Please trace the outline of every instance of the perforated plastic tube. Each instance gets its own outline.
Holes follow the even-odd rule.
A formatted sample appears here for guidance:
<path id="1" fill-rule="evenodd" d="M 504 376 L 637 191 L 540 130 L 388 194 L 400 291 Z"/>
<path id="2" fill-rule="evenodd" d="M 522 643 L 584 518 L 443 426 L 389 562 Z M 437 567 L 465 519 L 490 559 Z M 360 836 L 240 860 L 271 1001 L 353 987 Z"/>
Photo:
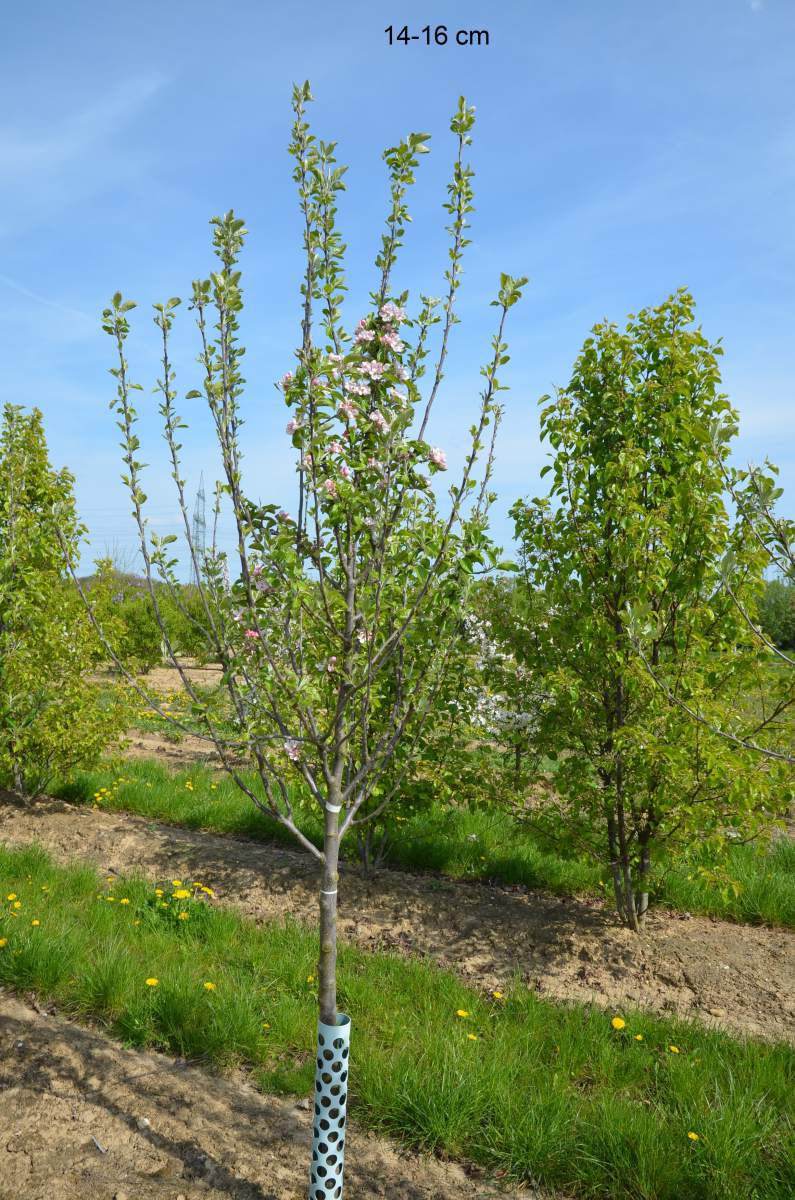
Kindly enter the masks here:
<path id="1" fill-rule="evenodd" d="M 336 1026 L 318 1022 L 317 1066 L 315 1084 L 311 1177 L 309 1200 L 339 1200 L 343 1193 L 343 1174 L 350 1035 L 350 1017 L 338 1013 Z"/>

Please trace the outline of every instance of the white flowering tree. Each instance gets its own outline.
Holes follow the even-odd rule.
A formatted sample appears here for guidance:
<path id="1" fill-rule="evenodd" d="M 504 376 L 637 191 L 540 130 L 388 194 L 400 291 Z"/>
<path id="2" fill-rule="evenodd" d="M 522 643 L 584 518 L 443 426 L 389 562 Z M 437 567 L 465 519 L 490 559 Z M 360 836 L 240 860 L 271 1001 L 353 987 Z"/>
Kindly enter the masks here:
<path id="1" fill-rule="evenodd" d="M 396 795 L 444 683 L 474 568 L 494 557 L 486 534 L 500 369 L 508 360 L 503 332 L 508 311 L 520 297 L 524 280 L 502 275 L 496 300 L 497 323 L 466 457 L 444 507 L 438 503 L 433 478 L 449 468 L 444 451 L 425 438 L 445 370 L 472 204 L 472 171 L 464 161 L 475 113 L 461 98 L 451 124 L 457 149 L 446 205 L 450 245 L 443 300 L 421 296 L 417 316 L 407 316 L 408 295 L 394 286 L 395 263 L 409 217 L 406 198 L 429 135 L 414 133 L 384 153 L 389 178 L 389 208 L 376 262 L 377 285 L 352 337 L 343 325 L 344 245 L 337 227 L 337 203 L 345 170 L 334 159 L 335 144 L 316 140 L 306 121 L 309 85 L 294 88 L 293 157 L 305 248 L 300 344 L 278 388 L 289 415 L 286 432 L 297 460 L 297 494 L 293 508 L 253 501 L 242 471 L 243 348 L 238 337 L 243 297 L 238 261 L 246 231 L 234 212 L 213 220 L 216 271 L 193 284 L 191 303 L 199 333 L 202 383 L 185 398 L 206 400 L 215 427 L 222 466 L 215 513 L 228 504 L 236 532 L 235 566 L 213 548 L 200 562 L 186 502 L 170 339 L 178 298 L 154 307 L 162 347 L 161 412 L 189 553 L 200 582 L 201 613 L 188 618 L 202 629 L 212 655 L 221 665 L 232 723 L 220 723 L 176 657 L 160 614 L 161 584 L 181 603 L 171 536 L 159 539 L 147 526 L 132 384 L 125 352 L 131 303 L 117 293 L 104 315 L 104 327 L 118 346 L 116 408 L 126 474 L 152 599 L 168 652 L 192 701 L 194 732 L 210 739 L 240 791 L 292 833 L 320 865 L 319 1048 L 311 1196 L 341 1196 L 347 1064 L 340 1059 L 349 1021 L 337 1011 L 336 933 L 340 839 L 378 816 Z M 297 828 L 295 797 L 309 793 L 323 812 L 324 836 L 318 848 Z"/>

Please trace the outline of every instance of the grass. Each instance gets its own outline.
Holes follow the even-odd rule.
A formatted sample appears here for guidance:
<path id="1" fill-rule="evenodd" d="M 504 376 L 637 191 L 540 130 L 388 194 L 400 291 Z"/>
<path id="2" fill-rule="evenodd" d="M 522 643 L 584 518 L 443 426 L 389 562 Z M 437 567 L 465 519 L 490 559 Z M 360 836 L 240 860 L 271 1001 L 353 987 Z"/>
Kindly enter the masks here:
<path id="1" fill-rule="evenodd" d="M 613 900 L 603 872 L 591 862 L 542 847 L 532 832 L 505 812 L 439 806 L 406 819 L 400 826 L 400 840 L 394 840 L 386 858 L 390 865 L 409 869 L 438 871 L 457 878 L 480 879 L 544 889 L 560 895 L 593 894 Z M 55 794 L 76 803 L 95 803 L 105 810 L 134 812 L 147 817 L 197 829 L 293 843 L 281 826 L 259 810 L 225 777 L 199 765 L 174 774 L 152 760 L 129 760 L 119 763 L 107 763 L 94 772 L 78 772 L 55 789 Z M 659 873 L 652 903 L 741 922 L 769 924 L 795 928 L 795 843 L 782 838 L 770 851 L 741 845 L 730 849 L 725 865 L 728 876 L 738 884 L 738 892 L 709 881 L 698 870 L 713 865 L 702 852 Z M 318 844 L 322 825 L 312 809 L 298 819 L 304 832 Z M 353 842 L 346 842 L 348 856 L 355 853 Z"/>
<path id="2" fill-rule="evenodd" d="M 780 1200 L 795 1194 L 795 1157 L 792 1140 L 795 1051 L 786 1046 L 744 1042 L 679 1022 L 623 1011 L 624 1028 L 613 1028 L 610 1013 L 543 1002 L 518 983 L 506 996 L 481 996 L 451 975 L 426 964 L 344 947 L 340 957 L 340 1007 L 354 1019 L 350 1105 L 357 1120 L 415 1146 L 473 1160 L 512 1178 L 574 1193 L 582 1200 Z M 101 1021 L 129 1046 L 158 1048 L 223 1067 L 243 1064 L 263 1090 L 305 1093 L 312 1087 L 316 939 L 296 924 L 258 926 L 221 907 L 185 879 L 187 897 L 171 898 L 176 885 L 164 880 L 160 897 L 151 883 L 133 878 L 102 880 L 88 867 L 56 867 L 40 849 L 0 850 L 0 985 L 52 999 L 67 1014 Z"/>

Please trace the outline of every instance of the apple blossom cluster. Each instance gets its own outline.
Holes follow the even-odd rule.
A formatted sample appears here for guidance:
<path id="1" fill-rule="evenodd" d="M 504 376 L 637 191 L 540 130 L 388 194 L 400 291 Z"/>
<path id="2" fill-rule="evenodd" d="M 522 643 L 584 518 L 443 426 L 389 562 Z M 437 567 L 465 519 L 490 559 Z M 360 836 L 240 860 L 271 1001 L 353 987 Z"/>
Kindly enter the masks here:
<path id="1" fill-rule="evenodd" d="M 371 487 L 373 473 L 379 476 L 382 487 L 397 465 L 411 463 L 413 484 L 424 488 L 428 482 L 416 471 L 424 465 L 432 472 L 448 470 L 444 449 L 408 440 L 407 433 L 413 414 L 410 383 L 406 388 L 407 372 L 399 358 L 406 348 L 398 327 L 407 319 L 404 309 L 389 300 L 374 313 L 358 320 L 349 353 L 331 352 L 310 368 L 285 373 L 279 384 L 289 405 L 296 409 L 284 428 L 299 451 L 298 469 L 311 479 L 312 490 L 319 503 L 332 505 L 347 497 L 346 486 Z M 341 426 L 331 425 L 332 412 Z"/>

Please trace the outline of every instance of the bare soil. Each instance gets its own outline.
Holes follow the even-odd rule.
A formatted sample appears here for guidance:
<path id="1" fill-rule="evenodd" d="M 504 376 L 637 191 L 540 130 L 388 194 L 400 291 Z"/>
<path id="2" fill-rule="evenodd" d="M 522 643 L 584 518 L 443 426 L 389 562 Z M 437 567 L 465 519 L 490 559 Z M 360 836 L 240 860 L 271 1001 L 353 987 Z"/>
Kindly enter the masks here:
<path id="1" fill-rule="evenodd" d="M 518 974 L 541 995 L 555 1000 L 591 1002 L 618 1013 L 632 1006 L 689 1017 L 733 1033 L 795 1042 L 795 934 L 785 930 L 744 926 L 709 918 L 656 911 L 650 914 L 647 932 L 640 937 L 616 926 L 614 917 L 598 900 L 556 897 L 518 887 L 496 887 L 388 870 L 367 881 L 354 866 L 342 867 L 340 935 L 369 949 L 379 948 L 429 958 L 483 989 L 503 988 Z M 59 860 L 87 859 L 107 872 L 124 872 L 134 865 L 151 879 L 188 875 L 213 885 L 220 903 L 231 903 L 248 916 L 265 921 L 290 917 L 315 923 L 317 866 L 307 854 L 274 845 L 182 829 L 128 814 L 111 814 L 47 800 L 26 809 L 11 803 L 0 804 L 0 839 L 10 845 L 40 842 Z"/>
<path id="2" fill-rule="evenodd" d="M 241 1074 L 220 1077 L 164 1055 L 125 1050 L 96 1030 L 85 1029 L 0 991 L 0 1094 L 3 1110 L 3 1134 L 0 1143 L 0 1200 L 305 1200 L 311 1134 L 308 1101 L 293 1102 L 259 1094 Z M 414 1154 L 358 1128 L 354 1120 L 349 1127 L 346 1150 L 346 1197 L 357 1200 L 388 1196 L 389 1200 L 452 1200 L 510 1196 L 517 1200 L 541 1200 L 535 1191 L 498 1192 L 478 1171 Z"/>

